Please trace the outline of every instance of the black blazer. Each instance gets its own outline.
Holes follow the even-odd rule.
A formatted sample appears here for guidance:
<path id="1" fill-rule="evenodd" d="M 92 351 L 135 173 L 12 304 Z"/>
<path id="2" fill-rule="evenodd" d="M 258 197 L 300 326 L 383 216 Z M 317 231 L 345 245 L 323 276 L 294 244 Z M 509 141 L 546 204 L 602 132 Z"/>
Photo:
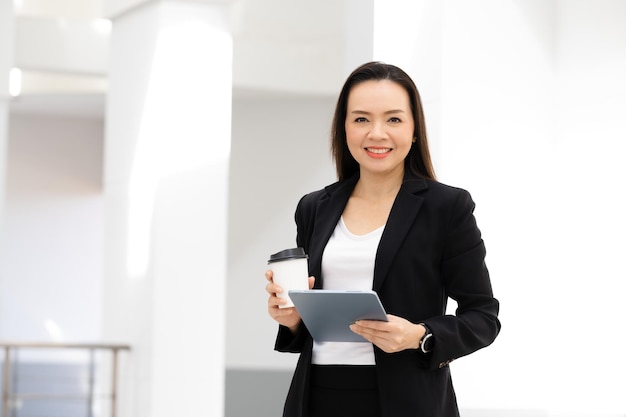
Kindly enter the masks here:
<path id="1" fill-rule="evenodd" d="M 498 319 L 499 303 L 493 296 L 489 275 L 484 261 L 486 250 L 473 214 L 474 204 L 468 192 L 407 173 L 392 208 L 378 247 L 375 263 L 373 286 L 388 313 L 402 317 L 414 323 L 423 322 L 431 329 L 435 343 L 433 351 L 426 355 L 417 349 L 388 354 L 374 346 L 382 417 L 455 417 L 459 414 L 448 365 L 451 361 L 491 344 L 499 333 L 500 323 Z M 297 244 L 309 254 L 309 274 L 316 277 L 315 288 L 322 288 L 321 262 L 324 249 L 344 209 L 358 179 L 357 176 L 304 196 L 298 204 L 295 216 L 297 227 Z M 279 326 L 275 349 L 284 352 L 296 352 L 300 355 L 285 404 L 284 417 L 306 417 L 312 350 L 312 337 L 303 324 L 295 336 L 285 327 Z M 459 304 L 455 315 L 445 315 L 448 297 Z"/>

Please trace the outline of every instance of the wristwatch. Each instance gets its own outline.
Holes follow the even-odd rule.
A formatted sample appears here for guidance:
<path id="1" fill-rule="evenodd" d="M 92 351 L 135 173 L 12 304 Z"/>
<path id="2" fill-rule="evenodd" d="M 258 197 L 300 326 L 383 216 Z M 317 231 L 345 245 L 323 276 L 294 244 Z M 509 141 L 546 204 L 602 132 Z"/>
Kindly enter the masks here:
<path id="1" fill-rule="evenodd" d="M 429 328 L 423 323 L 418 323 L 421 325 L 426 329 L 426 331 L 419 343 L 419 349 L 424 353 L 429 353 L 433 348 L 434 344 L 434 340 L 433 335 Z"/>

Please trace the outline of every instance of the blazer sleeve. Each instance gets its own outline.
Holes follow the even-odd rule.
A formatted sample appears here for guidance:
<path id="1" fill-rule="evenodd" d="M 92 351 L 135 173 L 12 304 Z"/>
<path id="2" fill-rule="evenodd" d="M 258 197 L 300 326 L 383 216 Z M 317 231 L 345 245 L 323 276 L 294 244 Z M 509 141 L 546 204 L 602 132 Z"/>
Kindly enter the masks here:
<path id="1" fill-rule="evenodd" d="M 435 342 L 433 351 L 428 355 L 430 360 L 429 368 L 434 369 L 445 367 L 453 360 L 471 353 L 492 343 L 500 331 L 501 325 L 498 319 L 499 303 L 493 296 L 490 278 L 485 262 L 486 249 L 473 214 L 475 205 L 469 193 L 460 189 L 455 202 L 450 212 L 441 267 L 441 275 L 447 296 L 456 301 L 458 306 L 455 315 L 444 315 L 428 319 L 424 322 L 431 329 Z"/>
<path id="2" fill-rule="evenodd" d="M 306 253 L 309 253 L 309 238 L 311 233 L 314 216 L 314 208 L 315 204 L 313 195 L 309 194 L 301 198 L 297 206 L 295 213 L 295 220 L 297 231 L 296 242 L 298 247 L 303 247 Z M 288 352 L 297 353 L 301 352 L 309 333 L 305 326 L 301 324 L 295 335 L 287 327 L 280 325 L 275 343 L 274 350 L 281 352 Z"/>

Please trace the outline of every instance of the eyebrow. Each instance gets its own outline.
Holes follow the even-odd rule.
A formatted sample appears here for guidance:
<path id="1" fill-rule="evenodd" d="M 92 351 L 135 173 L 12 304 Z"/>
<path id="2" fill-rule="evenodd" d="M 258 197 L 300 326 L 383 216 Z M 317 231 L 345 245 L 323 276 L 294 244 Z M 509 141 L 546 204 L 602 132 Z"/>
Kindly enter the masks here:
<path id="1" fill-rule="evenodd" d="M 405 113 L 405 111 L 401 109 L 393 109 L 391 110 L 385 111 L 384 114 L 392 114 Z M 368 115 L 372 113 L 367 111 L 361 110 L 354 110 L 349 113 L 351 114 L 361 114 Z"/>

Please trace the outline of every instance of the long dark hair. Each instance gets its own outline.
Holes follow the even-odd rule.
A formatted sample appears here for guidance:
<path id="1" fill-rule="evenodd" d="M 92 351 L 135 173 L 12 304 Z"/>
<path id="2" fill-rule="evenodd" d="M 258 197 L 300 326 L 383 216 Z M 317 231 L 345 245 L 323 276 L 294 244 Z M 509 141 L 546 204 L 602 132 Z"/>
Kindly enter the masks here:
<path id="1" fill-rule="evenodd" d="M 405 160 L 405 170 L 409 170 L 415 174 L 423 177 L 435 180 L 436 178 L 431 159 L 428 143 L 424 116 L 420 96 L 416 86 L 408 74 L 398 67 L 380 62 L 369 62 L 358 67 L 351 73 L 344 84 L 339 96 L 333 118 L 331 130 L 331 150 L 339 180 L 346 179 L 359 172 L 359 165 L 349 152 L 346 140 L 345 122 L 347 111 L 348 96 L 352 88 L 359 83 L 372 80 L 378 81 L 387 80 L 397 83 L 405 89 L 409 97 L 411 109 L 414 121 L 414 138 L 416 138 Z"/>

